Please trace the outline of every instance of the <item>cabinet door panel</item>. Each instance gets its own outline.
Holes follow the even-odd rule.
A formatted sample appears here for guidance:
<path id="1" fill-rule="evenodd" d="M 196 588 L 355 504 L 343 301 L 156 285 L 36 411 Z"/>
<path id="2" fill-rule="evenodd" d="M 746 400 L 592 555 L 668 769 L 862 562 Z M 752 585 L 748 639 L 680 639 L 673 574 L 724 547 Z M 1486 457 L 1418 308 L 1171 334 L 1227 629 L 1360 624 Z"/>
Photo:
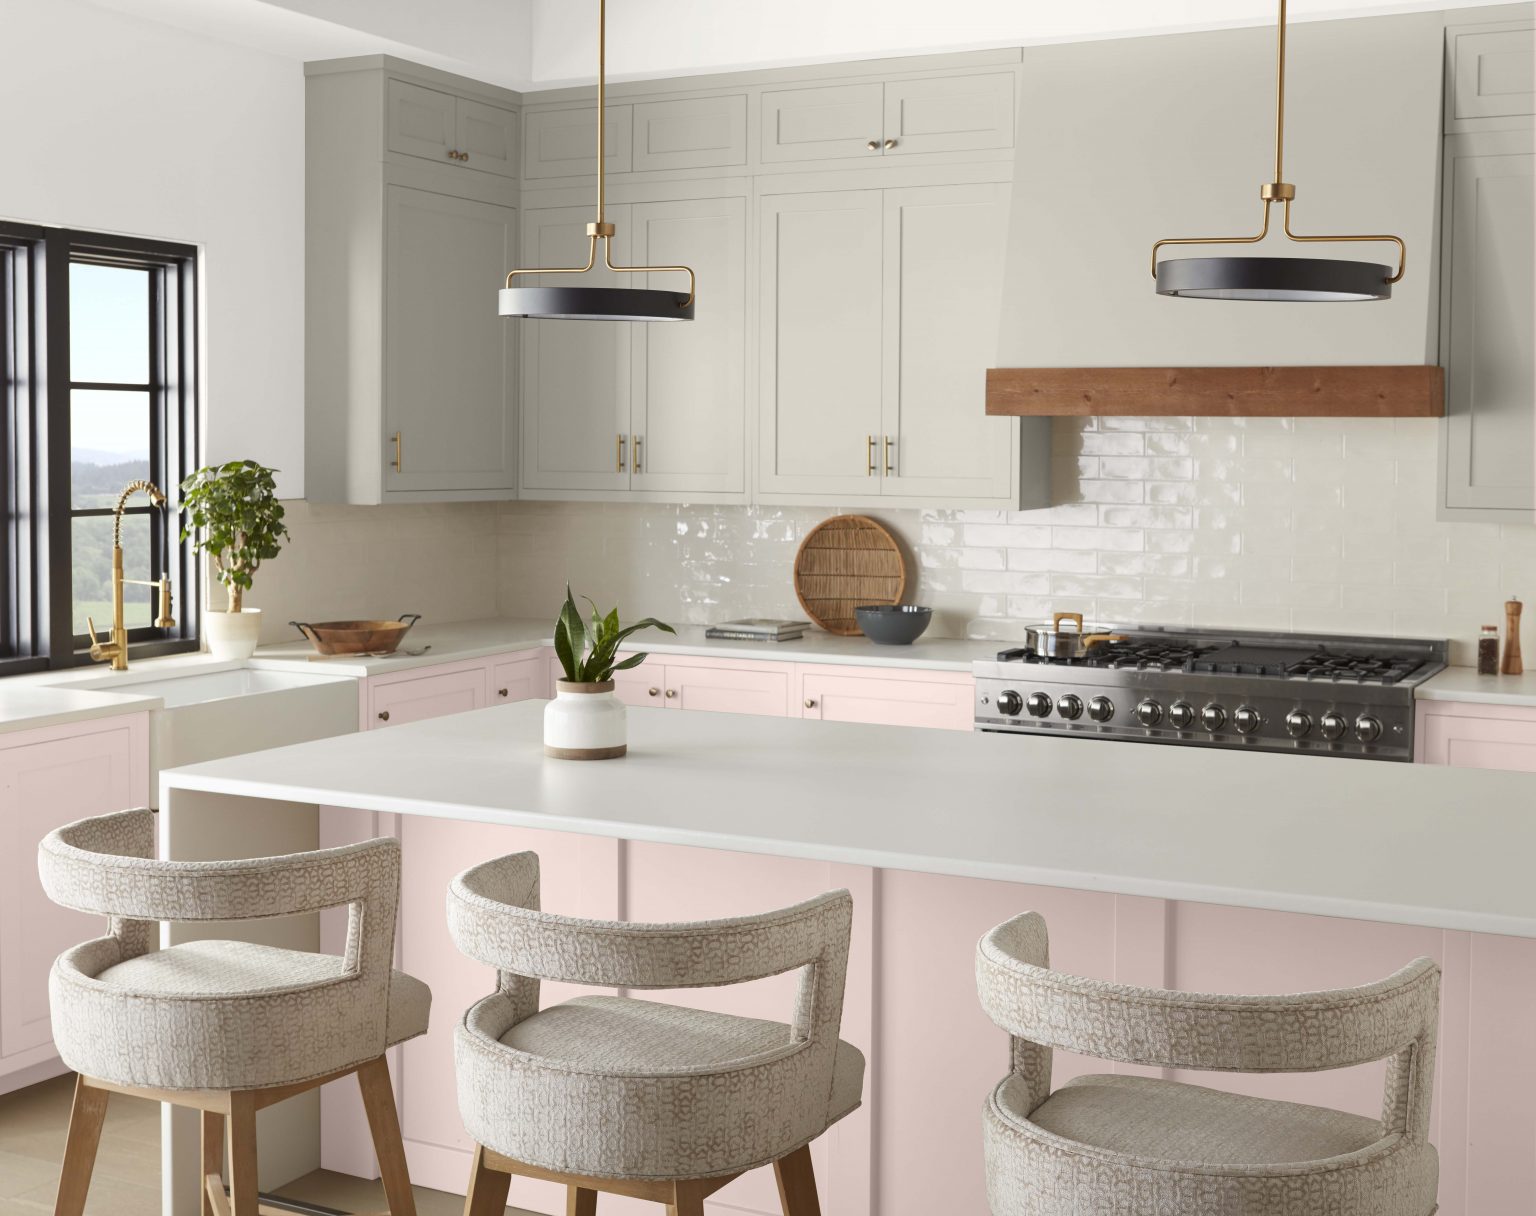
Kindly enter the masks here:
<path id="1" fill-rule="evenodd" d="M 515 112 L 475 100 L 458 99 L 456 115 L 456 149 L 470 157 L 464 164 L 471 168 L 508 177 L 515 177 L 518 171 L 519 129 L 518 116 Z"/>
<path id="2" fill-rule="evenodd" d="M 675 694 L 668 703 L 684 710 L 753 714 L 781 717 L 788 716 L 790 677 L 787 670 L 770 668 L 768 664 L 754 664 L 749 667 L 682 667 L 669 664 L 666 668 L 666 689 Z"/>
<path id="3" fill-rule="evenodd" d="M 884 86 L 878 83 L 850 85 L 833 85 L 765 92 L 761 99 L 761 161 L 768 163 L 880 155 Z M 872 140 L 877 145 L 873 150 L 867 146 Z"/>
<path id="4" fill-rule="evenodd" d="M 824 671 L 805 669 L 800 678 L 802 717 L 824 720 L 971 731 L 974 721 L 974 683 L 968 676 L 945 673 Z"/>
<path id="5" fill-rule="evenodd" d="M 1536 114 L 1536 32 L 1528 22 L 1522 26 L 1494 26 L 1452 27 L 1447 29 L 1451 72 L 1447 119 L 1464 125 L 1474 120 Z"/>
<path id="6" fill-rule="evenodd" d="M 1536 711 L 1518 715 L 1515 711 L 1479 716 L 1465 712 L 1466 708 L 1458 705 L 1455 712 L 1435 712 L 1427 707 L 1420 710 L 1418 722 L 1417 754 L 1421 762 L 1454 766 L 1536 772 Z M 1421 707 L 1433 704 L 1421 701 Z"/>
<path id="7" fill-rule="evenodd" d="M 396 725 L 483 708 L 486 704 L 486 670 L 482 666 L 381 684 L 372 684 L 369 691 L 370 712 L 368 726 L 375 729 L 388 725 Z"/>
<path id="8" fill-rule="evenodd" d="M 1527 131 L 1461 135 L 1447 139 L 1445 216 L 1447 327 L 1441 343 L 1446 369 L 1447 415 L 1445 430 L 1446 507 L 1505 510 L 1528 519 L 1536 502 L 1536 440 L 1532 404 L 1536 391 L 1531 352 L 1536 341 L 1536 205 L 1533 135 Z"/>
<path id="9" fill-rule="evenodd" d="M 55 958 L 65 950 L 104 934 L 105 919 L 60 908 L 42 891 L 36 861 L 38 843 L 50 831 L 77 819 L 146 804 L 147 742 L 143 729 L 123 722 L 108 729 L 0 749 L 0 848 L 3 852 L 4 879 L 0 883 L 0 1075 L 12 1067 L 26 1067 L 52 1055 L 48 976 Z"/>
<path id="10" fill-rule="evenodd" d="M 386 490 L 511 490 L 516 482 L 511 329 L 495 312 L 495 294 L 514 254 L 515 210 L 392 185 L 386 193 L 387 272 L 385 286 L 385 432 L 382 438 Z M 400 434 L 399 469 L 395 468 L 393 434 Z"/>
<path id="11" fill-rule="evenodd" d="M 446 153 L 457 148 L 456 111 L 457 99 L 451 95 L 400 80 L 389 80 L 386 86 L 387 112 L 387 140 L 390 151 L 451 163 Z"/>
<path id="12" fill-rule="evenodd" d="M 549 698 L 551 694 L 550 681 L 550 657 L 544 653 L 535 653 L 497 663 L 491 668 L 490 703 L 500 704 L 529 699 Z"/>
<path id="13" fill-rule="evenodd" d="M 630 706 L 657 708 L 666 704 L 662 694 L 666 679 L 666 670 L 662 663 L 652 659 L 644 663 L 640 667 L 614 673 L 615 694 L 619 700 Z M 627 658 L 631 652 L 621 652 L 621 657 Z"/>
<path id="14" fill-rule="evenodd" d="M 524 489 L 623 490 L 630 486 L 627 441 L 621 469 L 617 439 L 629 432 L 631 345 L 637 325 L 631 322 L 550 320 L 521 320 L 510 323 L 520 331 L 523 378 L 523 484 Z M 584 229 L 593 214 L 587 206 L 530 210 L 524 218 L 522 266 L 568 266 L 583 264 L 589 243 Z M 619 227 L 614 246 L 615 262 L 629 260 L 629 207 L 609 207 L 607 217 Z M 582 276 L 581 286 L 634 286 L 601 267 Z M 561 277 L 543 276 L 540 285 L 561 285 Z"/>
<path id="15" fill-rule="evenodd" d="M 746 199 L 729 198 L 634 204 L 630 214 L 639 262 L 664 265 L 689 264 L 696 272 L 700 286 L 695 319 L 687 324 L 643 324 L 635 336 L 633 433 L 637 441 L 632 455 L 632 490 L 745 493 L 745 259 Z M 684 290 L 685 276 L 671 273 L 646 276 L 650 287 Z"/>
<path id="16" fill-rule="evenodd" d="M 571 108 L 527 113 L 525 121 L 525 149 L 523 177 L 531 179 L 595 175 L 596 113 L 592 105 Z M 607 106 L 605 129 L 605 166 L 608 173 L 628 173 L 631 168 L 632 107 L 628 105 Z"/>
<path id="17" fill-rule="evenodd" d="M 882 493 L 947 498 L 1008 498 L 1017 457 L 1014 420 L 987 416 L 974 403 L 983 399 L 986 369 L 995 364 L 1004 262 L 979 234 L 1006 229 L 1009 188 L 1001 183 L 889 190 L 885 192 L 884 439 L 891 441 L 882 451 Z"/>
<path id="18" fill-rule="evenodd" d="M 767 197 L 761 215 L 761 488 L 767 491 L 866 495 L 879 492 L 869 440 L 880 435 L 883 284 L 882 198 L 879 190 Z"/>
<path id="19" fill-rule="evenodd" d="M 636 104 L 634 110 L 633 168 L 636 172 L 687 168 L 742 165 L 746 160 L 746 95 L 694 98 Z"/>
<path id="20" fill-rule="evenodd" d="M 1014 141 L 1014 75 L 1010 72 L 887 82 L 884 93 L 884 138 L 896 141 L 884 153 L 893 156 L 930 152 L 978 150 L 1011 147 Z"/>

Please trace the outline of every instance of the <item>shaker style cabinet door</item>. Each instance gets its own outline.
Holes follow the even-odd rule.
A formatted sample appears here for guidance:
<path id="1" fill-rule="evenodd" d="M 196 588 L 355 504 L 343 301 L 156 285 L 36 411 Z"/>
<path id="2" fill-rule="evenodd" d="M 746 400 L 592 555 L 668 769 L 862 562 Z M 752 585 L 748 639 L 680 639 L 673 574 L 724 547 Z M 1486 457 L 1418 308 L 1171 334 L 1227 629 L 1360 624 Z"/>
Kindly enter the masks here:
<path id="1" fill-rule="evenodd" d="M 487 670 L 482 664 L 412 677 L 369 681 L 367 728 L 377 729 L 484 708 L 487 702 Z"/>
<path id="2" fill-rule="evenodd" d="M 932 152 L 971 151 L 1012 147 L 1014 140 L 1014 72 L 1008 71 L 994 73 L 891 81 L 884 86 L 884 153 L 893 156 Z"/>
<path id="3" fill-rule="evenodd" d="M 884 400 L 880 444 L 881 492 L 886 495 L 920 496 L 937 501 L 1007 499 L 1012 491 L 1018 454 L 1014 420 L 986 416 L 978 403 L 984 398 L 986 369 L 995 364 L 1004 261 L 983 234 L 1005 231 L 1008 219 L 1008 185 L 987 183 L 888 190 L 884 194 Z"/>
<path id="4" fill-rule="evenodd" d="M 961 672 L 828 667 L 819 669 L 808 665 L 800 669 L 799 685 L 801 716 L 809 719 L 970 731 L 973 727 L 975 686 L 971 675 Z"/>
<path id="5" fill-rule="evenodd" d="M 633 111 L 633 170 L 637 172 L 745 165 L 747 157 L 747 96 L 743 94 L 725 96 L 689 98 L 637 103 Z"/>
<path id="6" fill-rule="evenodd" d="M 519 119 L 515 112 L 480 101 L 461 98 L 457 100 L 455 150 L 469 158 L 458 162 L 466 167 L 507 177 L 516 177 L 518 170 L 519 148 Z"/>
<path id="7" fill-rule="evenodd" d="M 521 339 L 523 444 L 522 487 L 526 490 L 627 490 L 630 478 L 629 435 L 631 384 L 631 342 L 645 326 L 630 322 L 549 319 L 504 322 Z M 594 216 L 590 206 L 530 209 L 524 217 L 521 266 L 581 266 L 589 248 L 585 228 Z M 617 225 L 613 259 L 620 263 L 631 261 L 632 233 L 628 206 L 609 206 L 607 218 Z M 599 268 L 580 276 L 580 287 L 634 286 L 601 266 L 602 248 L 598 251 Z M 551 276 L 537 278 L 539 286 L 570 284 L 576 276 Z"/>
<path id="8" fill-rule="evenodd" d="M 522 700 L 548 698 L 552 696 L 551 677 L 552 658 L 546 649 L 540 649 L 497 662 L 491 667 L 490 704 L 504 704 Z"/>
<path id="9" fill-rule="evenodd" d="M 387 124 L 387 144 L 391 151 L 455 164 L 447 153 L 458 148 L 457 111 L 458 99 L 449 94 L 391 78 L 386 84 Z"/>
<path id="10" fill-rule="evenodd" d="M 764 92 L 761 97 L 761 128 L 760 159 L 765 163 L 774 163 L 879 156 L 882 150 L 884 86 L 880 83 L 804 87 Z"/>
<path id="11" fill-rule="evenodd" d="M 767 196 L 760 209 L 760 489 L 770 493 L 838 494 L 862 497 L 879 494 L 879 448 L 882 418 L 883 200 L 879 190 Z"/>
<path id="12" fill-rule="evenodd" d="M 630 488 L 639 491 L 745 494 L 746 428 L 745 344 L 746 198 L 729 197 L 714 199 L 636 203 L 629 210 L 637 263 L 668 265 L 688 264 L 697 274 L 698 290 L 695 319 L 687 323 L 633 325 Z M 687 276 L 675 273 L 643 275 L 649 288 L 686 291 Z"/>
<path id="13" fill-rule="evenodd" d="M 530 179 L 595 176 L 596 112 L 592 104 L 577 107 L 527 112 L 525 116 L 523 178 Z M 631 172 L 633 107 L 629 105 L 613 105 L 606 108 L 605 137 L 605 169 L 612 174 Z"/>
<path id="14" fill-rule="evenodd" d="M 386 191 L 385 400 L 382 442 L 386 491 L 513 490 L 516 447 L 511 328 L 496 312 L 496 292 L 514 255 L 515 211 L 510 208 L 391 185 Z"/>
<path id="15" fill-rule="evenodd" d="M 1536 513 L 1536 429 L 1533 424 L 1536 377 L 1532 366 L 1536 341 L 1536 182 L 1536 133 L 1526 130 L 1455 135 L 1446 139 L 1442 289 L 1444 294 L 1441 357 L 1446 369 L 1446 412 L 1442 448 L 1445 516 L 1530 521 Z"/>
<path id="16" fill-rule="evenodd" d="M 1448 71 L 1446 106 L 1446 131 L 1512 126 L 1503 120 L 1536 115 L 1536 25 L 1528 21 L 1452 27 L 1446 28 Z"/>

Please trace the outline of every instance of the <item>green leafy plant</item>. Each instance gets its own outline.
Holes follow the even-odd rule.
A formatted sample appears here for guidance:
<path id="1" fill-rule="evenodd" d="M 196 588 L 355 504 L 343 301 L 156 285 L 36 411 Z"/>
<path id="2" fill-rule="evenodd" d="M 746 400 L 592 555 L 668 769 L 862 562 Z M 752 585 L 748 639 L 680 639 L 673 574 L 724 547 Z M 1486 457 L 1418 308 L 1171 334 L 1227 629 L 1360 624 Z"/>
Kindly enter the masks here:
<path id="1" fill-rule="evenodd" d="M 243 593 L 251 588 L 255 572 L 263 562 L 277 556 L 288 533 L 283 523 L 284 509 L 275 495 L 274 470 L 248 460 L 203 467 L 180 484 L 185 521 L 180 539 L 194 538 L 195 549 L 210 555 L 216 578 L 227 589 L 229 613 L 241 612 Z"/>
<path id="2" fill-rule="evenodd" d="M 625 638 L 640 630 L 653 627 L 675 635 L 672 626 L 650 617 L 625 628 L 620 627 L 617 607 L 604 616 L 589 598 L 583 597 L 592 608 L 591 623 L 585 622 L 568 585 L 566 600 L 555 623 L 554 646 L 566 681 L 578 683 L 598 683 L 610 680 L 614 672 L 636 667 L 648 657 L 646 653 L 637 653 L 619 662 L 614 661 L 619 646 Z"/>

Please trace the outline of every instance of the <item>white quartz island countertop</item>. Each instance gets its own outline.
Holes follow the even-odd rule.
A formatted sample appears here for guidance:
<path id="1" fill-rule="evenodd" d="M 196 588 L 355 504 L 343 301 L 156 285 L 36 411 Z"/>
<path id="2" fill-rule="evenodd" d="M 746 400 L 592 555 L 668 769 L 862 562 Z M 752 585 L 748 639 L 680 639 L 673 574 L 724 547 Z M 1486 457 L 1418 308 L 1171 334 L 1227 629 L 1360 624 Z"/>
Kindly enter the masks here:
<path id="1" fill-rule="evenodd" d="M 547 759 L 541 749 L 543 702 L 531 701 L 175 769 L 162 774 L 162 807 L 176 789 L 478 821 L 646 841 L 819 859 L 852 864 L 1535 938 L 1536 777 L 1525 774 L 1367 761 L 942 731 L 644 709 L 630 710 L 630 755 L 620 760 L 582 763 Z"/>

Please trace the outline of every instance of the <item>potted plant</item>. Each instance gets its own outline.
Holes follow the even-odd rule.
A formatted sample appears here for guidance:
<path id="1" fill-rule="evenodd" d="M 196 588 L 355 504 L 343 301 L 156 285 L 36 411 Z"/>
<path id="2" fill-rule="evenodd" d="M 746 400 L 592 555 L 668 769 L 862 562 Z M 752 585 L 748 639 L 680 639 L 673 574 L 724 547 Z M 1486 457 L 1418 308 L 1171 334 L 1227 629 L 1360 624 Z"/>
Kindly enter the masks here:
<path id="1" fill-rule="evenodd" d="M 585 623 L 568 586 L 566 600 L 554 626 L 554 647 L 564 675 L 556 681 L 556 698 L 546 706 L 544 718 L 545 754 L 561 759 L 594 760 L 621 757 L 627 752 L 626 708 L 614 695 L 613 672 L 635 667 L 649 657 L 643 652 L 615 662 L 619 645 L 627 636 L 649 627 L 675 634 L 674 628 L 651 617 L 621 629 L 617 607 L 604 616 L 592 601 L 591 624 Z"/>
<path id="2" fill-rule="evenodd" d="M 182 509 L 186 520 L 181 532 L 182 541 L 193 536 L 195 549 L 210 555 L 216 579 L 227 589 L 227 610 L 208 609 L 203 618 L 209 649 L 217 659 L 248 659 L 257 646 L 261 622 L 260 609 L 244 607 L 243 594 L 252 588 L 253 576 L 263 562 L 277 556 L 288 533 L 283 523 L 284 509 L 275 495 L 274 470 L 248 460 L 203 467 L 181 484 Z"/>

